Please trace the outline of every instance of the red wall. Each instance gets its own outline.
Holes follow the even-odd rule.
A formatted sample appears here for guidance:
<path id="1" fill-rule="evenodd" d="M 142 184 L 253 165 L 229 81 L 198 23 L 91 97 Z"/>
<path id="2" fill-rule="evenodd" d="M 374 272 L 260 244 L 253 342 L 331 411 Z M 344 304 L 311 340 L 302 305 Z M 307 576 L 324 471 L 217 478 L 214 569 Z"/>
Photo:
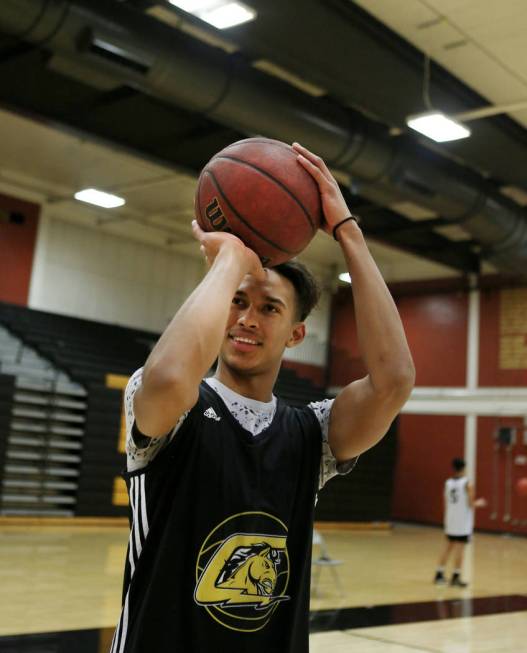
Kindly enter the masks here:
<path id="1" fill-rule="evenodd" d="M 400 415 L 398 435 L 398 456 L 395 473 L 393 501 L 393 519 L 418 521 L 428 523 L 440 523 L 442 519 L 442 492 L 444 481 L 450 474 L 451 459 L 464 453 L 464 418 L 459 416 Z M 395 299 L 405 330 L 416 368 L 416 386 L 464 386 L 466 381 L 466 341 L 468 301 L 465 292 L 448 290 L 423 293 L 421 289 L 415 288 L 416 294 L 405 294 L 398 296 L 394 289 Z M 348 287 L 340 290 L 333 302 L 333 327 L 331 337 L 331 385 L 343 385 L 365 374 L 366 370 L 360 358 L 354 321 L 353 300 Z"/>
<path id="2" fill-rule="evenodd" d="M 394 519 L 415 521 L 426 523 L 442 523 L 442 495 L 444 482 L 451 472 L 451 460 L 455 457 L 462 457 L 464 452 L 464 416 L 455 416 L 401 415 L 399 419 L 398 452 L 394 481 L 394 489 L 392 507 L 392 515 Z"/>
<path id="3" fill-rule="evenodd" d="M 478 422 L 478 450 L 476 476 L 477 497 L 484 497 L 488 503 L 487 507 L 476 511 L 476 526 L 483 529 L 527 534 L 527 497 L 522 497 L 517 494 L 515 485 L 519 479 L 527 476 L 527 464 L 522 460 L 527 460 L 527 446 L 523 444 L 523 419 L 510 417 L 479 417 Z M 496 431 L 499 426 L 516 427 L 516 443 L 508 447 L 497 443 L 494 437 Z"/>
<path id="4" fill-rule="evenodd" d="M 447 293 L 426 295 L 400 297 L 396 301 L 404 326 L 416 369 L 416 386 L 466 386 L 466 351 L 467 311 L 468 305 L 466 295 L 461 293 Z"/>
<path id="5" fill-rule="evenodd" d="M 500 531 L 527 533 L 527 498 L 518 496 L 514 487 L 518 479 L 527 476 L 527 446 L 523 441 L 524 426 L 522 417 L 479 417 L 478 426 L 477 494 L 486 498 L 489 503 L 487 508 L 478 510 L 476 523 L 481 528 Z M 525 354 L 527 347 L 527 288 L 512 288 L 503 290 L 490 290 L 481 292 L 480 315 L 480 352 L 479 385 L 490 387 L 525 387 L 527 383 L 527 358 Z M 494 436 L 499 426 L 515 427 L 517 431 L 516 443 L 509 448 L 497 444 Z M 514 342 L 511 350 L 511 338 Z"/>
<path id="6" fill-rule="evenodd" d="M 39 206 L 31 203 L 0 194 L 0 301 L 23 305 L 27 305 L 38 223 Z M 24 220 L 21 225 L 13 221 L 13 213 L 22 215 Z"/>
<path id="7" fill-rule="evenodd" d="M 442 524 L 442 494 L 444 481 L 451 475 L 451 459 L 464 456 L 464 416 L 453 416 L 401 415 L 399 419 L 398 457 L 395 471 L 392 516 L 396 520 L 404 520 L 435 524 Z M 527 476 L 527 448 L 523 443 L 523 419 L 510 417 L 479 417 L 477 424 L 477 455 L 475 484 L 477 497 L 485 497 L 488 506 L 475 510 L 475 527 L 486 530 L 527 534 L 527 497 L 519 496 L 516 490 L 516 481 Z M 509 448 L 497 444 L 494 435 L 499 426 L 517 427 L 516 443 Z"/>
<path id="8" fill-rule="evenodd" d="M 459 287 L 437 287 L 425 283 L 391 287 L 403 322 L 416 367 L 416 386 L 464 387 L 466 383 L 468 296 L 466 289 Z M 444 480 L 451 475 L 451 458 L 464 455 L 464 438 L 465 420 L 464 416 L 400 415 L 398 441 L 399 451 L 396 465 L 393 501 L 393 518 L 437 524 L 442 523 L 442 493 Z M 519 478 L 527 476 L 527 446 L 523 442 L 523 418 L 481 417 L 477 423 L 476 489 L 478 496 L 484 496 L 490 505 L 476 511 L 476 527 L 490 530 L 527 533 L 527 499 L 517 496 L 515 485 Z M 479 382 L 481 386 L 523 387 L 527 386 L 527 288 L 504 289 L 490 288 L 481 291 Z M 331 342 L 331 385 L 343 385 L 365 374 L 366 370 L 360 358 L 354 322 L 353 300 L 349 288 L 344 288 L 334 297 Z M 517 443 L 509 449 L 496 445 L 495 434 L 498 426 L 513 426 L 517 428 Z"/>
<path id="9" fill-rule="evenodd" d="M 330 363 L 329 386 L 342 386 L 365 375 L 366 371 L 359 352 L 355 322 L 355 317 L 352 294 L 349 288 L 341 288 L 333 298 L 332 307 L 332 322 L 330 338 Z"/>
<path id="10" fill-rule="evenodd" d="M 432 294 L 395 297 L 396 302 L 405 330 L 416 368 L 416 384 L 420 386 L 465 386 L 467 310 L 467 296 L 463 293 L 448 292 Z M 367 373 L 360 357 L 354 319 L 353 301 L 349 288 L 340 289 L 333 301 L 333 318 L 331 338 L 331 361 L 330 385 L 341 386 Z"/>
<path id="11" fill-rule="evenodd" d="M 284 360 L 282 363 L 282 367 L 295 371 L 299 377 L 308 379 L 317 386 L 321 387 L 325 387 L 326 379 L 325 380 L 326 368 L 322 366 L 297 362 L 295 361 Z"/>

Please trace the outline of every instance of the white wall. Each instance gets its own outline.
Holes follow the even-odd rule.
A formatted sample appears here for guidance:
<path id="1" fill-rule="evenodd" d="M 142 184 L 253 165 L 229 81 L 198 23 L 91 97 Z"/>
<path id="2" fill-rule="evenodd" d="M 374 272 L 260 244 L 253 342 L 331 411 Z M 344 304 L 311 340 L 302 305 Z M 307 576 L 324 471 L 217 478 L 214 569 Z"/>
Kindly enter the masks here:
<path id="1" fill-rule="evenodd" d="M 178 254 L 156 246 L 111 234 L 107 231 L 65 220 L 54 214 L 52 208 L 46 207 L 41 216 L 28 303 L 31 308 L 158 332 L 162 331 L 183 302 L 202 278 L 205 268 L 202 260 Z M 328 291 L 324 291 L 319 304 L 307 321 L 307 337 L 299 347 L 286 350 L 284 359 L 318 365 L 325 365 L 331 299 Z M 311 264 L 310 269 L 319 278 L 323 280 L 324 270 Z"/>
<path id="2" fill-rule="evenodd" d="M 320 299 L 318 306 L 306 320 L 306 336 L 302 344 L 294 348 L 286 349 L 284 355 L 284 359 L 301 363 L 305 363 L 324 366 L 326 364 L 327 352 L 327 342 L 329 335 L 329 318 L 331 303 L 331 296 L 329 291 L 324 291 Z M 317 273 L 317 269 L 312 269 L 313 274 Z"/>
<path id="3" fill-rule="evenodd" d="M 202 261 L 177 254 L 156 247 L 56 218 L 48 210 L 42 216 L 37 242 L 28 304 L 31 308 L 148 330 L 162 331 L 184 300 L 201 279 L 204 269 Z"/>

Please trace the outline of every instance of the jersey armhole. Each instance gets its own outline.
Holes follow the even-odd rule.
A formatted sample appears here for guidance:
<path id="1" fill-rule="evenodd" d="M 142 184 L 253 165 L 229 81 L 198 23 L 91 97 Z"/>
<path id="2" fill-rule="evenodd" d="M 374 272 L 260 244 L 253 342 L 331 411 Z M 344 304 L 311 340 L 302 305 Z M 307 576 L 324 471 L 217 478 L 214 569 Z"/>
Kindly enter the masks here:
<path id="1" fill-rule="evenodd" d="M 182 423 L 182 418 L 187 417 L 189 410 L 180 417 L 175 425 L 165 434 L 161 436 L 151 437 L 143 434 L 138 427 L 135 419 L 134 419 L 131 430 L 131 434 L 134 445 L 140 450 L 147 449 L 151 444 L 154 441 L 169 439 L 173 436 L 176 430 Z"/>

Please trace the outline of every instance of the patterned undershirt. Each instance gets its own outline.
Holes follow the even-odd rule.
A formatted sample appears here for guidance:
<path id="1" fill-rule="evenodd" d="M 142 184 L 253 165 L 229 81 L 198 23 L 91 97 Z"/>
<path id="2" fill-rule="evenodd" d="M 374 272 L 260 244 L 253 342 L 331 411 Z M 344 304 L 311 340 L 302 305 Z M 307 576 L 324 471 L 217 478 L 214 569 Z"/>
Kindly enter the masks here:
<path id="1" fill-rule="evenodd" d="M 141 383 L 142 375 L 142 367 L 131 376 L 125 391 L 126 442 L 127 464 L 128 471 L 134 471 L 147 465 L 172 439 L 185 420 L 188 412 L 181 416 L 176 425 L 168 435 L 157 438 L 150 438 L 141 434 L 137 428 L 133 408 L 133 397 Z M 259 434 L 271 424 L 276 410 L 277 400 L 274 394 L 270 402 L 263 402 L 245 397 L 233 391 L 214 377 L 209 377 L 204 380 L 222 399 L 231 413 L 244 429 L 255 435 Z M 349 473 L 356 463 L 356 458 L 338 464 L 330 449 L 328 441 L 329 421 L 333 399 L 326 399 L 308 404 L 315 414 L 320 424 L 323 444 L 319 481 L 320 489 L 332 477 Z"/>

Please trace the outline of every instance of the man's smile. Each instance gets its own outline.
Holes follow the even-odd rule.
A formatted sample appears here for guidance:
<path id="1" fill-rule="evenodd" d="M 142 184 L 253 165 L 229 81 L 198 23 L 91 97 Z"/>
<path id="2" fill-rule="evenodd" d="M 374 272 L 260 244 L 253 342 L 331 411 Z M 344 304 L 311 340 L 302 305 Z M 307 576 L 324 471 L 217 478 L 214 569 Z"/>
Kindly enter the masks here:
<path id="1" fill-rule="evenodd" d="M 256 338 L 247 335 L 233 334 L 229 334 L 229 338 L 233 343 L 235 349 L 246 352 L 252 351 L 257 347 L 262 346 L 262 341 Z"/>

